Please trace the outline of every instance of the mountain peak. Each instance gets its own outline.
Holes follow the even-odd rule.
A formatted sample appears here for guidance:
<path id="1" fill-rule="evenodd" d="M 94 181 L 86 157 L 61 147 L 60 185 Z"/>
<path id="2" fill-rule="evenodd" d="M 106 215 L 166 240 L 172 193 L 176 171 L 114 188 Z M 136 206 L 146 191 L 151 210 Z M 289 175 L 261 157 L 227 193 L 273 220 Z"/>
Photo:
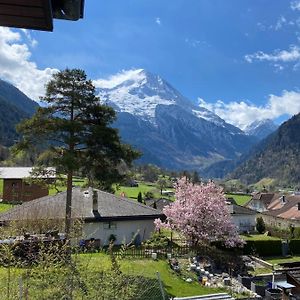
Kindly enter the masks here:
<path id="1" fill-rule="evenodd" d="M 279 127 L 270 119 L 263 119 L 261 120 L 256 120 L 246 127 L 244 131 L 247 135 L 251 135 L 256 137 L 261 140 L 276 130 Z"/>

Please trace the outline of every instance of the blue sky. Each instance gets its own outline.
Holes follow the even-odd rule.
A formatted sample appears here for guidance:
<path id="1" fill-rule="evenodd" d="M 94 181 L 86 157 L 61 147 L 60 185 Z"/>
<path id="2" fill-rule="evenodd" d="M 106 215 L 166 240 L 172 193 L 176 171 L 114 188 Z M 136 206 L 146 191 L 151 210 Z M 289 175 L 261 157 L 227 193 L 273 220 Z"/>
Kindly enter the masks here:
<path id="1" fill-rule="evenodd" d="M 53 33 L 34 31 L 22 31 L 3 28 L 0 32 L 0 77 L 10 81 L 34 99 L 42 93 L 44 84 L 55 69 L 71 68 L 75 67 L 85 69 L 91 79 L 105 78 L 123 71 L 136 68 L 143 68 L 164 78 L 192 101 L 200 101 L 202 105 L 214 111 L 229 122 L 243 128 L 252 120 L 269 117 L 278 122 L 300 111 L 300 1 L 296 0 L 171 0 L 112 0 L 108 1 L 86 0 L 84 19 L 77 22 L 55 21 Z"/>

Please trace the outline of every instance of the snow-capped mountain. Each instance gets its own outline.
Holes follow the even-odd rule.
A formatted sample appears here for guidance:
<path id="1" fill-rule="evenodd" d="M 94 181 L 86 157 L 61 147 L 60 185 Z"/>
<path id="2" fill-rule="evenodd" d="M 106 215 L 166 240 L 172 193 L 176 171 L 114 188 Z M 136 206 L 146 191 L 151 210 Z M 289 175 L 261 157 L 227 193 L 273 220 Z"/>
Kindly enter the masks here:
<path id="1" fill-rule="evenodd" d="M 264 139 L 266 137 L 270 134 L 274 132 L 278 127 L 271 119 L 262 119 L 264 120 L 255 121 L 246 127 L 244 131 L 247 135 L 251 135 L 254 136 L 260 140 Z"/>
<path id="2" fill-rule="evenodd" d="M 98 88 L 101 101 L 113 106 L 118 112 L 126 112 L 139 117 L 145 121 L 148 121 L 155 125 L 156 123 L 155 112 L 157 105 L 177 105 L 198 117 L 221 126 L 230 128 L 236 133 L 237 128 L 227 123 L 217 115 L 207 109 L 194 104 L 158 75 L 155 75 L 142 69 L 138 69 L 136 70 L 124 71 L 117 75 L 113 76 L 107 80 L 99 80 L 95 81 L 95 84 Z"/>
<path id="3" fill-rule="evenodd" d="M 142 69 L 122 72 L 105 80 L 94 81 L 94 85 L 98 88 L 99 96 L 102 102 L 112 106 L 118 113 L 118 118 L 115 125 L 120 131 L 123 140 L 135 146 L 142 151 L 143 155 L 141 160 L 146 163 L 154 163 L 162 167 L 173 169 L 192 169 L 200 171 L 214 163 L 226 159 L 234 159 L 249 149 L 254 142 L 253 137 L 248 136 L 238 128 L 228 123 L 212 112 L 195 104 L 189 100 L 158 75 L 154 75 Z"/>

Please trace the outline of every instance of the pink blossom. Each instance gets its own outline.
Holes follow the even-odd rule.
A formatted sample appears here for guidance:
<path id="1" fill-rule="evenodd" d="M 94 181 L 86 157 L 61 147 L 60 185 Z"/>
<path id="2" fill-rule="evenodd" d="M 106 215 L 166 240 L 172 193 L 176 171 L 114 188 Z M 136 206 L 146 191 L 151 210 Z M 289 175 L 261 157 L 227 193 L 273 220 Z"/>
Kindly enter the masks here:
<path id="1" fill-rule="evenodd" d="M 171 204 L 165 207 L 162 212 L 167 216 L 165 223 L 158 220 L 155 221 L 156 228 L 169 228 L 179 232 L 194 244 L 205 243 L 209 243 L 215 241 L 222 241 L 228 247 L 232 247 L 242 245 L 243 243 L 239 236 L 236 228 L 231 218 L 226 202 L 226 198 L 221 188 L 217 186 L 212 182 L 205 184 L 191 184 L 186 178 L 182 178 L 177 182 L 175 196 L 176 200 Z"/>

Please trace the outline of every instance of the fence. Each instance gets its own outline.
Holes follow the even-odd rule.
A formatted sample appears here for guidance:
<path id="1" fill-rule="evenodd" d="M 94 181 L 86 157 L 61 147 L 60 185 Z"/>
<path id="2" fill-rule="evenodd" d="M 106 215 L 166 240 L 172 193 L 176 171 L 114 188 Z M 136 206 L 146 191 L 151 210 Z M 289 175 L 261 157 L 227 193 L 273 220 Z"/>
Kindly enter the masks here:
<path id="1" fill-rule="evenodd" d="M 166 248 L 158 247 L 132 247 L 128 248 L 124 247 L 119 248 L 115 247 L 111 251 L 118 257 L 123 256 L 121 257 L 127 258 L 125 257 L 144 258 L 152 258 L 152 254 L 156 252 L 157 258 L 166 258 L 169 254 L 173 257 L 182 257 L 188 255 L 194 255 L 205 252 L 203 248 L 187 246 L 179 246 L 177 247 L 164 247 Z"/>

